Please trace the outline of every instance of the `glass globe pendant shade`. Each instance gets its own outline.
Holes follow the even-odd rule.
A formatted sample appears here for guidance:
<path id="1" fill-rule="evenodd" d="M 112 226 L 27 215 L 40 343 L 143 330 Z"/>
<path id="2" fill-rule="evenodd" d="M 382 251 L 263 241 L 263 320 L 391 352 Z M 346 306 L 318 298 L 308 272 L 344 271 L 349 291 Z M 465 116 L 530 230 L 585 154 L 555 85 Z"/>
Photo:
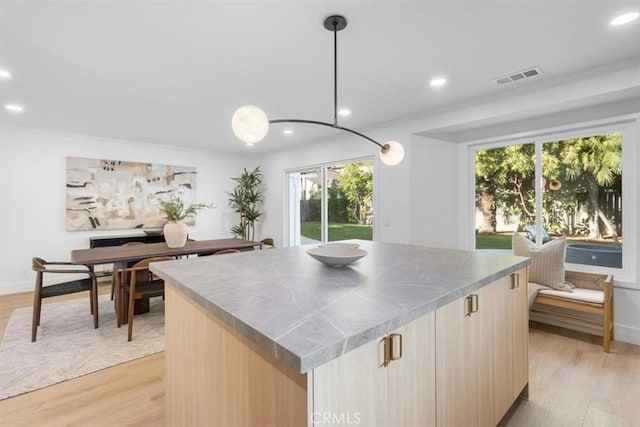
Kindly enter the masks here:
<path id="1" fill-rule="evenodd" d="M 387 165 L 392 166 L 399 164 L 403 160 L 404 156 L 404 148 L 399 142 L 395 141 L 386 141 L 380 151 L 379 156 L 382 162 Z"/>
<path id="2" fill-rule="evenodd" d="M 237 109 L 233 115 L 232 120 L 232 128 L 236 136 L 245 143 L 251 143 L 251 144 L 259 142 L 266 136 L 269 128 L 269 121 L 267 116 L 264 111 L 257 107 L 252 105 L 247 105 Z"/>

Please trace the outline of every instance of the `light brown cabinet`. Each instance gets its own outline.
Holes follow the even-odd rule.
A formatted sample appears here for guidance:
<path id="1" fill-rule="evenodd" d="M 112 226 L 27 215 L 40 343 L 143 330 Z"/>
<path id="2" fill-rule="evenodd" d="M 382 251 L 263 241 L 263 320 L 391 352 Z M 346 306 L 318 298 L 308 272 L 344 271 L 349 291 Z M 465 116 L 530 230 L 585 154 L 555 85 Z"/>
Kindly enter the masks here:
<path id="1" fill-rule="evenodd" d="M 490 305 L 493 284 L 479 289 L 436 310 L 436 379 L 437 401 L 437 426 L 453 426 L 490 425 L 493 417 L 493 410 L 491 404 L 491 371 L 486 368 L 490 365 L 491 345 L 491 326 L 492 321 Z"/>
<path id="2" fill-rule="evenodd" d="M 526 270 L 522 270 L 496 282 L 494 286 L 494 299 L 496 306 L 494 313 L 494 335 L 492 377 L 493 375 L 494 393 L 493 405 L 494 411 L 494 420 L 500 420 L 512 404 L 516 396 L 521 392 L 528 382 L 528 310 L 526 276 Z"/>
<path id="3" fill-rule="evenodd" d="M 433 348 L 434 332 L 434 313 L 432 312 L 395 330 L 388 336 L 375 340 L 313 370 L 309 375 L 310 405 L 311 421 L 324 425 L 340 425 L 357 424 L 371 426 L 433 426 L 435 422 L 435 362 Z M 385 359 L 385 340 L 389 348 Z"/>
<path id="4" fill-rule="evenodd" d="M 515 286 L 519 276 L 521 285 L 526 283 L 526 269 L 496 281 L 436 310 L 436 379 L 437 401 L 437 425 L 442 427 L 463 425 L 492 426 L 496 425 L 528 382 L 528 332 L 526 286 Z"/>

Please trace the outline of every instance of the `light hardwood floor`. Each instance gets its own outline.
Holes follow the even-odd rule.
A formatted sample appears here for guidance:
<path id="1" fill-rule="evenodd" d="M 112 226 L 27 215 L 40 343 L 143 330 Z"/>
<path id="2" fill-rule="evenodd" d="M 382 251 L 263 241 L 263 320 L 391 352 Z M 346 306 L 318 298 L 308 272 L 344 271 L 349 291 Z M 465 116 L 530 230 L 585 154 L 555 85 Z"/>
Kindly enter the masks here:
<path id="1" fill-rule="evenodd" d="M 530 331 L 530 400 L 519 400 L 503 420 L 502 426 L 640 426 L 640 347 L 618 342 L 612 342 L 611 354 L 603 353 L 600 338 L 539 324 L 532 324 Z M 153 355 L 20 396 L 0 401 L 0 426 L 164 426 L 164 352 Z M 14 308 L 32 305 L 31 293 L 0 296 L 0 337 L 3 333 Z M 109 292 L 109 287 L 101 285 L 101 293 Z"/>
<path id="2" fill-rule="evenodd" d="M 0 426 L 117 426 L 164 426 L 164 351 L 91 374 L 8 399 L 0 401 Z M 4 334 L 7 323 L 13 310 L 19 307 L 32 305 L 32 293 L 6 295 L 0 297 L 0 334 Z M 86 293 L 44 299 L 42 304 L 78 297 L 87 298 Z M 110 285 L 100 284 L 100 294 L 110 293 Z"/>

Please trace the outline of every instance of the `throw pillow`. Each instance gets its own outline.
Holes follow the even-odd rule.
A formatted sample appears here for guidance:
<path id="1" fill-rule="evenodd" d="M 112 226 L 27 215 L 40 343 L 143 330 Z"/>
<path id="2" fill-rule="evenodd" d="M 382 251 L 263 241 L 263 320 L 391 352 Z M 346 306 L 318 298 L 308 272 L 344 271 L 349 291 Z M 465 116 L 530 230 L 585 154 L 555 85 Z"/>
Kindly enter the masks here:
<path id="1" fill-rule="evenodd" d="M 564 236 L 551 240 L 540 247 L 530 240 L 516 232 L 515 232 L 512 239 L 513 254 L 519 256 L 531 257 L 530 274 L 529 281 L 550 287 L 557 290 L 571 292 L 575 286 L 569 282 L 565 280 L 565 270 L 564 266 L 566 250 L 566 237 Z"/>

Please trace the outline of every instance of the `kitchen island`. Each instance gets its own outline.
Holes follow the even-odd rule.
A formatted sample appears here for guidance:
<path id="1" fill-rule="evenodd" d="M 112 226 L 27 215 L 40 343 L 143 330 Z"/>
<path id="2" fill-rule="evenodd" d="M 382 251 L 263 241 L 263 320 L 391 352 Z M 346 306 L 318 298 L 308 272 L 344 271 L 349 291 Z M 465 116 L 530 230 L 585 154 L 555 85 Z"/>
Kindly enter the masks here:
<path id="1" fill-rule="evenodd" d="M 304 253 L 312 246 L 268 250 L 151 264 L 151 270 L 166 281 L 166 425 L 360 425 L 495 425 L 521 392 L 525 392 L 528 381 L 527 346 L 528 340 L 526 274 L 528 258 L 355 240 L 369 255 L 342 269 L 325 266 Z"/>

